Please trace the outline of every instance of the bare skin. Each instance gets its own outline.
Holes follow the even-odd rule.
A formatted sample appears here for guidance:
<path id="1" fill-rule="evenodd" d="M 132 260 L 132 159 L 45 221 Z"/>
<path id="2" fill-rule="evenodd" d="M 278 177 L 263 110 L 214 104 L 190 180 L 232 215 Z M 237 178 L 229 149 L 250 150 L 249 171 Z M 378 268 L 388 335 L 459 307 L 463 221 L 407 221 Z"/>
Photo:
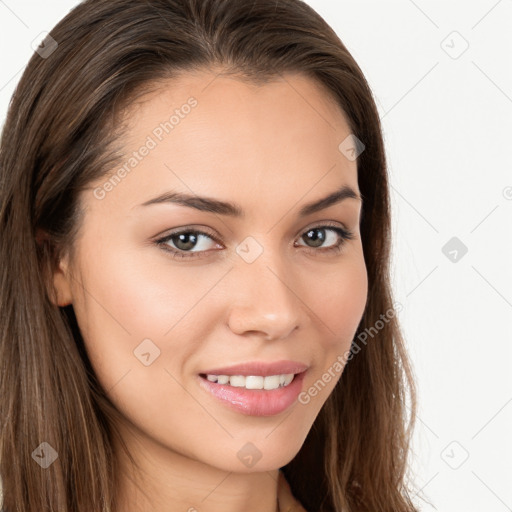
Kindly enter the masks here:
<path id="1" fill-rule="evenodd" d="M 119 428 L 132 454 L 144 470 L 141 493 L 129 479 L 131 473 L 121 452 L 120 512 L 241 512 L 276 512 L 278 470 L 297 454 L 319 412 L 340 377 L 339 369 L 307 403 L 296 402 L 281 414 L 257 417 L 232 410 L 198 385 L 199 373 L 207 369 L 251 361 L 294 360 L 308 364 L 302 390 L 312 387 L 349 348 L 366 305 L 368 282 L 359 229 L 361 200 L 349 198 L 301 218 L 298 210 L 346 185 L 359 194 L 356 162 L 347 158 L 337 147 L 351 132 L 340 109 L 316 83 L 292 73 L 260 87 L 207 71 L 183 75 L 132 105 L 127 113 L 130 128 L 123 141 L 127 159 L 151 137 L 158 143 L 102 199 L 97 191 L 108 179 L 102 178 L 81 196 L 86 211 L 73 262 L 64 256 L 54 276 L 58 305 L 73 304 L 89 356 L 101 384 L 126 419 Z M 238 218 L 175 204 L 139 205 L 169 190 L 239 203 L 245 216 Z M 193 256 L 176 259 L 155 242 L 181 227 L 207 232 L 187 249 L 177 236 L 165 246 Z M 355 237 L 344 241 L 340 251 L 332 250 L 342 238 L 328 226 L 323 244 L 314 246 L 305 233 L 326 223 L 349 229 Z M 192 96 L 198 104 L 158 141 L 154 130 Z M 133 353 L 145 338 L 159 348 L 160 354 L 148 367 Z M 261 246 L 263 252 L 250 264 L 235 250 L 249 236 Z M 250 468 L 237 455 L 247 442 L 255 446 L 262 457 Z"/>

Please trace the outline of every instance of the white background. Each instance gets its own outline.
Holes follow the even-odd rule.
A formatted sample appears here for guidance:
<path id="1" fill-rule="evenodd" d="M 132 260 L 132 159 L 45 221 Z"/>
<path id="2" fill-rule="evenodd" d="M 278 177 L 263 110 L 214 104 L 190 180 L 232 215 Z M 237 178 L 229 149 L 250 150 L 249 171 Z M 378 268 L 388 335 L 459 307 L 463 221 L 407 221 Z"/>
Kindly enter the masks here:
<path id="1" fill-rule="evenodd" d="M 307 0 L 336 31 L 366 75 L 375 96 L 382 119 L 389 164 L 393 220 L 393 282 L 396 300 L 404 306 L 399 314 L 413 362 L 419 389 L 419 414 L 411 460 L 420 494 L 415 498 L 421 509 L 448 512 L 512 512 L 512 380 L 510 376 L 512 328 L 512 57 L 512 0 L 491 0 L 466 2 L 413 0 L 377 1 Z M 0 0 L 0 121 L 2 126 L 10 97 L 32 52 L 31 43 L 44 31 L 49 31 L 78 1 Z M 443 247 L 454 236 L 460 249 L 449 246 L 443 254 Z M 463 256 L 460 243 L 468 248 Z M 419 499 L 421 494 L 431 505 Z"/>

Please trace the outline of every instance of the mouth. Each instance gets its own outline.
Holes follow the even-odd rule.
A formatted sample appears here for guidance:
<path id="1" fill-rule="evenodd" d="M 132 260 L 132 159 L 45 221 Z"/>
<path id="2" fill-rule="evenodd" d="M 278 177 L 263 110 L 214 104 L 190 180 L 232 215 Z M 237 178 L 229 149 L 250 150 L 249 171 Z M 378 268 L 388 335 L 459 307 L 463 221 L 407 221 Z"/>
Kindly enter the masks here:
<path id="1" fill-rule="evenodd" d="M 199 376 L 211 382 L 232 387 L 243 388 L 250 390 L 272 390 L 289 386 L 290 384 L 298 374 L 289 373 L 287 374 L 280 374 L 264 376 L 256 375 L 245 376 L 243 375 L 227 375 L 201 374 Z"/>
<path id="2" fill-rule="evenodd" d="M 307 369 L 297 373 L 266 375 L 235 375 L 202 373 L 198 375 L 198 382 L 201 388 L 220 403 L 230 409 L 242 414 L 252 416 L 273 416 L 284 412 L 296 402 L 301 391 Z"/>

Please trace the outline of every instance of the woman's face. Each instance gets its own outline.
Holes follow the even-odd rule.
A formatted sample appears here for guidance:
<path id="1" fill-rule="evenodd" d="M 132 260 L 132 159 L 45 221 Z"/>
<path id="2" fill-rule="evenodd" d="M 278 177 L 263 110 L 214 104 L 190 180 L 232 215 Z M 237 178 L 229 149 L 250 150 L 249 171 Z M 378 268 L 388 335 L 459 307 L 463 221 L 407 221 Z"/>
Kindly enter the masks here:
<path id="1" fill-rule="evenodd" d="M 126 419 L 121 429 L 133 451 L 160 460 L 177 456 L 233 472 L 265 471 L 283 466 L 297 454 L 319 412 L 340 377 L 346 355 L 364 311 L 367 295 L 367 277 L 359 229 L 361 202 L 356 196 L 325 203 L 320 201 L 348 186 L 358 195 L 357 162 L 346 150 L 350 131 L 341 111 L 315 83 L 296 73 L 259 87 L 206 72 L 184 75 L 138 101 L 127 112 L 129 128 L 122 140 L 125 153 L 122 163 L 81 195 L 86 211 L 72 262 L 64 258 L 54 280 L 61 305 L 72 302 L 91 363 L 102 386 Z M 290 367 L 246 368 L 247 372 L 224 370 L 227 376 L 244 374 L 257 377 L 220 383 L 201 376 L 219 368 L 246 363 L 269 363 L 292 362 Z M 271 375 L 294 374 L 302 368 L 306 370 L 287 386 L 276 389 L 245 389 L 237 385 L 274 387 L 285 379 Z M 152 201 L 166 194 L 183 194 L 182 200 Z M 351 231 L 353 238 L 344 240 L 338 229 Z M 226 204 L 237 204 L 238 214 Z"/>

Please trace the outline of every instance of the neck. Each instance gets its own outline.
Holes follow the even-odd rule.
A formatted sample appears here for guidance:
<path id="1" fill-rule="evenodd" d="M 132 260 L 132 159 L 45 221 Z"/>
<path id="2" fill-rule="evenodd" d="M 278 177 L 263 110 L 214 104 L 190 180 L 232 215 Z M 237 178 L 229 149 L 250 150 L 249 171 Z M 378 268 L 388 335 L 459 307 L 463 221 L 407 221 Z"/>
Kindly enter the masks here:
<path id="1" fill-rule="evenodd" d="M 116 444 L 116 458 L 117 462 L 116 511 L 121 512 L 237 512 L 241 510 L 249 512 L 279 512 L 277 497 L 279 470 L 244 473 L 224 470 L 171 450 L 147 438 L 128 438 L 125 434 L 124 438 L 131 454 L 141 468 L 141 472 L 134 471 L 124 451 Z"/>

